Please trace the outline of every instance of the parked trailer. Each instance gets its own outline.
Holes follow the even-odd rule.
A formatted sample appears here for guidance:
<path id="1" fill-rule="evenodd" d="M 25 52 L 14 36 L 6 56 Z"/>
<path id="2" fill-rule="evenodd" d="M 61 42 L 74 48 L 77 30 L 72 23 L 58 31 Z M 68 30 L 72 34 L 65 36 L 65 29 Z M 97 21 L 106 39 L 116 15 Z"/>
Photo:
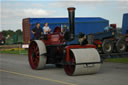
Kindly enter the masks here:
<path id="1" fill-rule="evenodd" d="M 48 22 L 49 26 L 52 30 L 53 33 L 55 27 L 59 27 L 62 28 L 65 24 L 67 28 L 69 31 L 69 22 L 68 24 L 69 19 L 67 18 L 26 18 L 24 19 L 23 20 L 23 24 L 22 22 L 23 26 L 23 40 L 25 44 L 31 43 L 30 42 L 30 40 L 33 39 L 33 35 L 34 36 L 31 31 L 32 31 L 32 30 L 36 25 L 36 24 L 38 21 L 41 25 L 41 29 L 44 25 L 44 23 Z M 109 21 L 105 19 L 98 17 L 89 17 L 91 18 L 87 17 L 76 17 L 75 20 L 75 25 L 76 31 L 75 29 L 75 34 L 79 34 L 77 33 L 82 32 L 87 35 L 88 34 L 92 33 L 103 32 L 105 27 L 109 25 Z"/>
<path id="2" fill-rule="evenodd" d="M 125 15 L 124 13 L 122 27 L 122 32 L 121 34 L 117 32 L 117 29 L 115 24 L 113 25 L 111 25 L 111 29 L 110 29 L 107 31 L 98 33 L 90 34 L 90 35 L 92 38 L 92 44 L 95 44 L 96 45 L 99 52 L 99 53 L 103 54 L 112 55 L 113 53 L 115 54 L 119 54 L 119 53 L 123 54 L 127 52 L 128 52 L 128 13 L 126 13 Z"/>

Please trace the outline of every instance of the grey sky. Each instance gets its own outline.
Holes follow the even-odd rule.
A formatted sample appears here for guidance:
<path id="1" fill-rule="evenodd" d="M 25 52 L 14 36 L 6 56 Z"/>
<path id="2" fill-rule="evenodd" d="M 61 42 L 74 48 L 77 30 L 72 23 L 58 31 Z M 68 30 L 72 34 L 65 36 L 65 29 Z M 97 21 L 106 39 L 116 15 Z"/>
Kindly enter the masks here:
<path id="1" fill-rule="evenodd" d="M 72 6 L 76 7 L 76 16 L 83 17 L 101 17 L 106 19 L 110 21 L 110 23 L 116 23 L 118 27 L 121 27 L 122 23 L 122 17 L 124 13 L 128 13 L 128 0 L 0 0 L 1 1 L 0 4 L 1 9 L 0 12 L 0 19 L 1 17 L 0 24 L 0 31 L 3 30 L 13 29 L 12 30 L 22 29 L 22 20 L 23 18 L 34 17 L 66 17 L 68 16 L 67 11 L 67 7 Z"/>

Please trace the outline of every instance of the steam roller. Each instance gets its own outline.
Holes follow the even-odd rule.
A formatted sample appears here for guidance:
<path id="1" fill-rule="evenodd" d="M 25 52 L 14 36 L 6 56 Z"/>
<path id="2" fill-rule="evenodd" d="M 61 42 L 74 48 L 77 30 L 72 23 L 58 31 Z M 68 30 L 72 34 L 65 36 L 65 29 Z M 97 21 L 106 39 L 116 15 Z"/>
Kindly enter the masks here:
<path id="1" fill-rule="evenodd" d="M 100 70 L 101 62 L 100 56 L 97 50 L 96 51 L 96 46 L 92 44 L 88 44 L 86 37 L 86 35 L 81 33 L 79 34 L 75 34 L 75 22 L 74 18 L 75 14 L 75 9 L 74 7 L 70 7 L 69 9 L 68 7 L 69 19 L 69 23 L 70 31 L 63 33 L 59 30 L 62 28 L 56 27 L 54 31 L 55 32 L 48 34 L 44 35 L 43 34 L 39 40 L 35 40 L 31 41 L 30 46 L 29 44 L 29 49 L 28 53 L 29 63 L 32 69 L 38 70 L 39 69 L 44 69 L 45 65 L 48 64 L 54 64 L 58 67 L 64 67 L 64 70 L 66 74 L 71 76 L 74 75 L 90 74 L 94 74 L 98 72 Z"/>

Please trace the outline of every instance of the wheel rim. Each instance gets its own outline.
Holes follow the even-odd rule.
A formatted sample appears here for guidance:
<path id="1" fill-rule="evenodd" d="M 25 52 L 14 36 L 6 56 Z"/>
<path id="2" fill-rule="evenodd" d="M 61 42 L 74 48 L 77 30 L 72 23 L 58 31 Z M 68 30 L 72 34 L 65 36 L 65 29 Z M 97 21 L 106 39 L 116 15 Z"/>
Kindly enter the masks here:
<path id="1" fill-rule="evenodd" d="M 70 51 L 70 64 L 68 64 L 64 65 L 64 69 L 65 71 L 68 75 L 72 75 L 73 74 L 75 70 L 75 66 L 76 62 L 75 63 L 75 58 L 72 51 Z"/>
<path id="2" fill-rule="evenodd" d="M 111 45 L 109 43 L 105 45 L 105 48 L 107 52 L 110 52 L 111 50 Z"/>
<path id="3" fill-rule="evenodd" d="M 32 69 L 36 69 L 38 67 L 39 61 L 39 56 L 40 58 L 39 54 L 39 50 L 38 45 L 34 42 L 33 41 L 30 45 L 29 50 L 29 62 Z"/>
<path id="4" fill-rule="evenodd" d="M 122 51 L 125 49 L 125 45 L 124 44 L 120 44 L 119 49 L 120 47 L 121 52 Z"/>

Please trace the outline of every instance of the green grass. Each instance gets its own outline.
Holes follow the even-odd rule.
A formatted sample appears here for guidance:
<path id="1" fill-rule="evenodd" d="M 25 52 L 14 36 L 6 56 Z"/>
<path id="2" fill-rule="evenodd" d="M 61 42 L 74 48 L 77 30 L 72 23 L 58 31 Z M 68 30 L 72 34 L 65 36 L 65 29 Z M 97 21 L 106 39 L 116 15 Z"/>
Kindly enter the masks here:
<path id="1" fill-rule="evenodd" d="M 1 50 L 0 53 L 2 53 L 5 54 L 3 53 L 8 54 L 28 54 L 28 51 L 26 50 Z"/>
<path id="2" fill-rule="evenodd" d="M 128 58 L 108 58 L 110 59 L 105 59 L 105 62 L 109 62 L 122 63 L 128 63 Z"/>

